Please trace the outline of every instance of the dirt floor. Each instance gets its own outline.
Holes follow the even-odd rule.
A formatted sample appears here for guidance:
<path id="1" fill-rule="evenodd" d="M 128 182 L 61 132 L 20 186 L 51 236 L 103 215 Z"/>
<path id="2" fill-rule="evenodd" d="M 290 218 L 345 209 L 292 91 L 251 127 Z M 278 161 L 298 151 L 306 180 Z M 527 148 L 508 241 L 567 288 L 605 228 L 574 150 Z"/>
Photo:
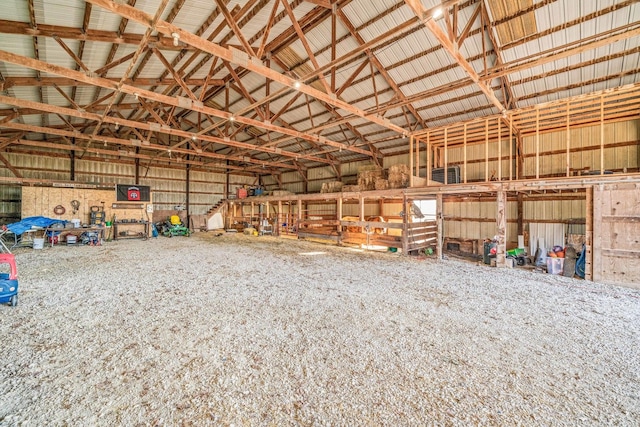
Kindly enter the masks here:
<path id="1" fill-rule="evenodd" d="M 198 233 L 189 238 L 181 237 L 110 242 L 98 247 L 47 247 L 42 250 L 22 249 L 16 253 L 19 271 L 19 306 L 0 306 L 0 334 L 3 338 L 0 371 L 0 425 L 44 426 L 185 425 L 285 426 L 292 425 L 571 425 L 608 425 L 637 426 L 640 420 L 640 291 L 516 269 L 499 269 L 452 259 L 444 261 L 385 253 L 372 253 L 296 240 L 226 234 Z"/>

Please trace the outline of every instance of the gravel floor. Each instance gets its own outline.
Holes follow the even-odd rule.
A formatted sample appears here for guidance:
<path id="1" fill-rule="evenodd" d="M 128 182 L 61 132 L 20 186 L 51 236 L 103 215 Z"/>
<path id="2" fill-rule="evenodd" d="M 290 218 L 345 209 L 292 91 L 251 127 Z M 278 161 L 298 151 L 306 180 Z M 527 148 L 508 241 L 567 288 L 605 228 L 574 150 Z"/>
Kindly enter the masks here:
<path id="1" fill-rule="evenodd" d="M 362 253 L 350 249 L 294 240 L 226 234 L 198 233 L 193 236 L 111 242 L 99 247 L 60 247 L 18 251 L 20 298 L 19 307 L 0 306 L 0 334 L 3 338 L 0 371 L 0 424 L 28 426 L 201 425 L 270 426 L 307 425 L 361 426 L 380 425 L 560 425 L 574 426 L 605 425 L 638 426 L 640 415 L 640 291 L 514 269 L 502 270 L 460 261 L 408 258 L 396 254 Z"/>

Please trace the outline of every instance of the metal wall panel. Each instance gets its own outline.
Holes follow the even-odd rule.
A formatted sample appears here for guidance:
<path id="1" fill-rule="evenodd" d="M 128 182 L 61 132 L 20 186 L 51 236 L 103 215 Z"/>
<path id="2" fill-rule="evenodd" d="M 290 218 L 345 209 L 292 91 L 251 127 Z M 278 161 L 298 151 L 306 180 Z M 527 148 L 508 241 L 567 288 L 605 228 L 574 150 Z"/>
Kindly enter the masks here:
<path id="1" fill-rule="evenodd" d="M 307 216 L 335 215 L 336 215 L 336 206 L 335 202 L 330 204 L 307 204 Z"/>
<path id="2" fill-rule="evenodd" d="M 21 187 L 17 185 L 7 184 L 0 184 L 0 225 L 3 225 L 19 221 L 21 218 Z"/>
<path id="3" fill-rule="evenodd" d="M 464 239 L 478 239 L 493 238 L 497 231 L 497 226 L 495 221 L 474 221 L 473 218 L 482 219 L 495 219 L 497 214 L 496 207 L 496 202 L 482 201 L 468 201 L 466 202 L 458 202 L 444 203 L 443 207 L 443 211 L 445 218 L 443 231 L 445 237 Z M 517 241 L 517 224 L 513 222 L 507 222 L 507 242 L 513 242 Z M 506 208 L 508 220 L 514 220 L 517 216 L 517 203 L 513 201 L 509 201 Z M 466 218 L 468 220 L 451 220 L 447 221 L 445 217 L 462 218 Z"/>
<path id="4" fill-rule="evenodd" d="M 631 168 L 638 168 L 640 165 L 639 161 L 640 151 L 638 147 L 640 120 L 604 124 L 604 139 L 605 147 L 603 151 L 605 170 Z M 601 132 L 600 125 L 586 127 L 570 130 L 570 168 L 577 170 L 584 169 L 600 171 L 600 152 Z M 544 156 L 540 156 L 540 175 L 558 174 L 562 175 L 566 173 L 566 131 L 539 134 L 540 144 L 540 153 L 554 151 L 559 153 Z M 523 138 L 523 153 L 530 156 L 525 158 L 524 169 L 525 176 L 536 176 L 536 135 L 531 135 Z M 631 144 L 618 147 L 606 147 L 608 144 L 629 143 Z"/>

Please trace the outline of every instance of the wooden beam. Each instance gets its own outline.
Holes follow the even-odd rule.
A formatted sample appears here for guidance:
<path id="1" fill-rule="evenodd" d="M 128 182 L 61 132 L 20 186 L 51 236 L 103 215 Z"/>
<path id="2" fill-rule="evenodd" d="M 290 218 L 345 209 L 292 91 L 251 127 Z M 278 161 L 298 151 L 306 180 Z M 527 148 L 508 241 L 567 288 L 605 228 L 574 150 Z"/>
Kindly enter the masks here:
<path id="1" fill-rule="evenodd" d="M 20 173 L 4 156 L 0 154 L 0 161 L 13 173 L 15 177 L 19 178 L 23 178 L 23 177 Z"/>
<path id="2" fill-rule="evenodd" d="M 554 47 L 553 52 L 541 52 L 537 58 L 520 58 L 517 60 L 494 67 L 481 77 L 483 81 L 488 81 L 505 75 L 512 74 L 548 63 L 571 56 L 577 55 L 587 51 L 595 50 L 600 47 L 613 44 L 620 41 L 640 35 L 640 27 L 632 28 L 623 27 L 614 29 L 603 34 L 598 34 L 589 38 L 595 40 L 587 43 L 585 39 L 579 39 L 580 45 L 572 48 L 561 46 Z M 606 34 L 612 31 L 617 32 L 617 34 L 607 36 Z M 634 26 L 639 25 L 635 22 Z"/>
<path id="3" fill-rule="evenodd" d="M 141 43 L 143 36 L 139 34 L 131 34 L 123 33 L 118 36 L 118 32 L 90 29 L 83 32 L 81 28 L 42 24 L 38 24 L 37 29 L 26 22 L 4 20 L 0 20 L 0 34 L 11 34 L 24 35 L 34 37 L 58 37 L 61 39 L 66 39 L 107 43 L 118 45 L 128 45 L 137 46 Z M 150 40 L 156 47 L 165 50 L 184 50 L 182 49 L 195 50 L 192 46 L 181 46 L 177 47 L 173 46 L 173 38 L 169 36 L 165 37 L 159 35 L 150 37 Z"/>
<path id="4" fill-rule="evenodd" d="M 592 280 L 596 282 L 602 280 L 602 261 L 601 246 L 603 242 L 602 233 L 602 222 L 603 186 L 595 185 L 597 186 L 593 186 L 593 194 L 591 200 L 592 217 L 591 222 L 592 237 L 590 242 L 591 256 L 591 266 Z M 589 214 L 587 214 L 587 225 L 589 225 Z M 587 192 L 587 201 L 589 201 L 589 192 Z M 589 258 L 589 252 L 587 252 L 587 258 Z"/>
<path id="5" fill-rule="evenodd" d="M 244 124 L 300 138 L 313 143 L 328 145 L 372 157 L 372 152 L 326 139 L 318 135 L 312 135 L 242 116 L 235 116 L 231 113 L 206 106 L 199 102 L 195 102 L 177 97 L 171 97 L 124 84 L 119 85 L 103 78 L 87 76 L 83 73 L 67 69 L 51 64 L 18 55 L 4 51 L 0 51 L 0 60 L 55 74 L 88 82 L 98 86 L 132 95 L 138 93 L 138 97 L 144 97 L 165 104 L 207 114 L 227 120 L 233 116 L 236 121 Z M 303 155 L 294 153 L 293 157 L 303 157 Z M 263 150 L 269 150 L 275 153 L 275 149 L 264 148 Z M 250 146 L 258 150 L 261 149 L 256 146 Z M 223 140 L 224 145 L 230 142 Z M 103 121 L 109 121 L 104 116 Z M 323 159 L 323 163 L 328 162 Z"/>
<path id="6" fill-rule="evenodd" d="M 507 110 L 498 99 L 493 91 L 487 84 L 482 81 L 477 73 L 466 59 L 460 52 L 455 44 L 431 17 L 420 1 L 415 0 L 405 0 L 405 2 L 423 22 L 423 23 L 438 40 L 443 47 L 470 77 L 473 81 L 487 97 L 500 113 Z"/>
<path id="7" fill-rule="evenodd" d="M 56 36 L 52 37 L 69 55 L 75 61 L 78 66 L 82 68 L 85 72 L 89 72 L 90 70 L 76 54 L 62 41 L 60 37 Z"/>
<path id="8" fill-rule="evenodd" d="M 316 70 L 320 68 L 320 66 L 307 40 L 305 35 L 300 26 L 296 18 L 290 5 L 288 0 L 280 0 L 298 36 L 299 40 L 302 44 L 308 56 L 310 61 L 313 65 Z M 328 94 L 332 93 L 331 88 L 324 77 L 325 76 L 320 75 L 319 80 L 325 89 L 326 93 Z M 294 83 L 296 86 L 302 84 L 298 82 L 298 84 Z"/>
<path id="9" fill-rule="evenodd" d="M 270 32 L 275 22 L 275 18 L 278 7 L 278 1 L 276 0 L 273 5 L 271 13 L 268 20 L 262 37 L 262 41 L 259 48 L 256 56 L 259 58 L 262 58 Z"/>
<path id="10" fill-rule="evenodd" d="M 436 247 L 437 257 L 438 260 L 444 260 L 443 247 L 444 234 L 443 231 L 444 227 L 443 204 L 443 194 L 436 194 L 436 210 L 437 232 L 437 243 Z"/>
<path id="11" fill-rule="evenodd" d="M 497 191 L 497 208 L 496 227 L 498 239 L 496 258 L 496 263 L 497 267 L 506 267 L 506 252 L 507 230 L 507 199 L 505 191 Z"/>
<path id="12" fill-rule="evenodd" d="M 168 146 L 150 143 L 143 146 L 148 149 L 159 151 L 162 153 L 172 152 L 186 155 L 189 154 L 194 154 L 201 157 L 223 160 L 231 160 L 239 162 L 260 164 L 258 165 L 268 164 L 274 167 L 288 169 L 293 169 L 292 165 L 284 163 L 270 161 L 268 162 L 244 156 L 225 155 L 208 152 L 196 153 L 192 150 L 179 148 L 171 150 Z M 7 123 L 0 126 L 6 128 L 24 130 L 30 132 L 49 134 L 85 140 L 90 140 L 90 135 L 74 132 L 17 123 Z M 128 139 L 124 139 L 104 136 L 99 136 L 99 141 L 131 148 L 123 151 L 125 152 L 103 149 L 96 150 L 87 148 L 86 151 L 117 156 L 138 157 L 133 151 L 139 142 Z M 22 139 L 15 142 L 22 145 L 69 150 L 77 149 L 77 147 L 69 145 L 27 140 Z M 156 159 L 157 156 L 147 156 L 141 157 L 149 160 Z M 239 168 L 244 170 L 247 168 Z"/>
<path id="13" fill-rule="evenodd" d="M 159 19 L 155 26 L 156 31 L 168 35 L 175 33 L 179 34 L 181 41 L 198 49 L 216 56 L 247 69 L 281 84 L 291 89 L 298 90 L 334 106 L 345 110 L 359 117 L 364 118 L 385 128 L 401 133 L 403 129 L 393 124 L 388 120 L 366 112 L 350 104 L 318 90 L 309 85 L 298 82 L 294 79 L 277 72 L 253 60 L 250 56 L 231 48 L 225 48 L 186 31 L 177 26 Z M 117 4 L 108 0 L 86 0 L 89 2 L 148 27 L 152 21 L 151 16 L 144 12 L 126 5 Z M 359 153 L 368 155 L 370 153 Z"/>
<path id="14" fill-rule="evenodd" d="M 60 77 L 50 77 L 44 76 L 39 79 L 32 77 L 8 77 L 2 82 L 0 82 L 0 90 L 5 90 L 14 87 L 47 87 L 55 85 L 61 87 L 93 86 L 91 82 L 79 81 L 70 78 Z M 168 86 L 176 83 L 173 78 L 162 79 L 146 78 L 137 78 L 133 80 L 129 78 L 124 80 L 125 84 L 133 86 Z M 202 86 L 205 84 L 213 86 L 221 86 L 225 83 L 223 79 L 205 79 L 199 78 L 197 79 L 184 79 L 185 84 L 195 86 Z M 122 79 L 118 78 L 106 78 L 102 77 L 106 80 L 117 83 Z M 95 74 L 100 75 L 100 73 Z"/>
<path id="15" fill-rule="evenodd" d="M 157 48 L 153 48 L 152 51 L 158 58 L 165 67 L 170 73 L 173 77 L 175 81 L 182 89 L 186 95 L 193 100 L 199 100 L 196 96 L 187 85 L 182 78 Z"/>
<path id="16" fill-rule="evenodd" d="M 228 25 L 232 30 L 235 35 L 241 43 L 245 50 L 250 56 L 254 56 L 255 52 L 244 36 L 238 24 L 234 18 L 230 13 L 226 7 L 225 3 L 221 0 L 214 0 L 218 8 L 223 15 Z"/>
<path id="17" fill-rule="evenodd" d="M 304 0 L 310 3 L 312 3 L 316 5 L 327 9 L 331 9 L 332 7 L 332 2 L 329 0 Z"/>

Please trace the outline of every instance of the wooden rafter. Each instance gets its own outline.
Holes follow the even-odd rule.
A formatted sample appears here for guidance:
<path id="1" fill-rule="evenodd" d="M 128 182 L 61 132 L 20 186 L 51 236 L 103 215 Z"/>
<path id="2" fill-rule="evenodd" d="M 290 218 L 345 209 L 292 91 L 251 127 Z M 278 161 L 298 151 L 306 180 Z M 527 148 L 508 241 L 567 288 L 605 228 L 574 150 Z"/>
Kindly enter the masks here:
<path id="1" fill-rule="evenodd" d="M 22 176 L 18 170 L 2 155 L 0 153 L 0 162 L 1 162 L 13 173 L 15 177 L 20 178 L 22 178 Z"/>
<path id="2" fill-rule="evenodd" d="M 13 87 L 45 87 L 49 86 L 68 87 L 91 86 L 91 83 L 78 81 L 73 79 L 61 77 L 45 77 L 39 79 L 32 77 L 11 77 L 0 83 L 0 90 L 7 90 Z M 124 80 L 125 84 L 133 86 L 167 86 L 176 84 L 174 78 L 168 79 L 138 78 L 134 81 L 129 78 Z M 191 79 L 183 80 L 186 85 L 195 86 L 221 86 L 225 83 L 223 79 L 216 79 L 200 78 L 198 79 Z M 116 83 L 122 80 L 119 78 L 105 78 Z"/>
<path id="3" fill-rule="evenodd" d="M 375 55 L 375 53 L 370 49 L 366 49 L 367 56 L 372 66 L 374 66 L 393 90 L 399 99 L 406 99 L 400 88 L 391 77 L 385 67 L 380 62 Z M 339 15 L 344 25 L 346 26 L 350 33 L 357 41 L 361 45 L 365 44 L 365 40 L 360 36 L 343 11 L 339 11 Z M 407 107 L 417 122 L 421 124 L 423 128 L 426 128 L 427 126 L 423 119 L 414 107 L 409 103 Z M 379 106 L 379 102 L 376 96 L 376 105 Z M 377 88 L 375 92 L 377 95 Z"/>
<path id="4" fill-rule="evenodd" d="M 307 53 L 311 62 L 316 70 L 320 67 L 318 62 L 315 57 L 315 55 L 308 42 L 306 37 L 299 24 L 288 1 L 289 0 L 281 0 L 281 4 L 282 3 L 301 42 Z M 324 88 L 327 93 L 331 93 L 331 87 L 323 76 L 319 76 L 319 79 Z M 300 84 L 299 82 L 295 82 L 296 85 Z"/>
<path id="5" fill-rule="evenodd" d="M 234 17 L 232 17 L 222 0 L 215 0 L 216 4 L 223 15 L 227 23 L 244 48 L 246 53 L 254 57 L 255 52 L 244 36 Z"/>
<path id="6" fill-rule="evenodd" d="M 450 39 L 447 35 L 438 25 L 429 13 L 419 1 L 415 0 L 405 0 L 405 2 L 423 22 L 424 24 L 438 40 L 445 49 L 460 66 L 469 75 L 472 80 L 481 90 L 494 106 L 501 112 L 506 110 L 502 103 L 496 96 L 494 92 L 485 82 L 480 80 L 480 76 L 466 60 L 454 44 L 454 41 Z"/>

